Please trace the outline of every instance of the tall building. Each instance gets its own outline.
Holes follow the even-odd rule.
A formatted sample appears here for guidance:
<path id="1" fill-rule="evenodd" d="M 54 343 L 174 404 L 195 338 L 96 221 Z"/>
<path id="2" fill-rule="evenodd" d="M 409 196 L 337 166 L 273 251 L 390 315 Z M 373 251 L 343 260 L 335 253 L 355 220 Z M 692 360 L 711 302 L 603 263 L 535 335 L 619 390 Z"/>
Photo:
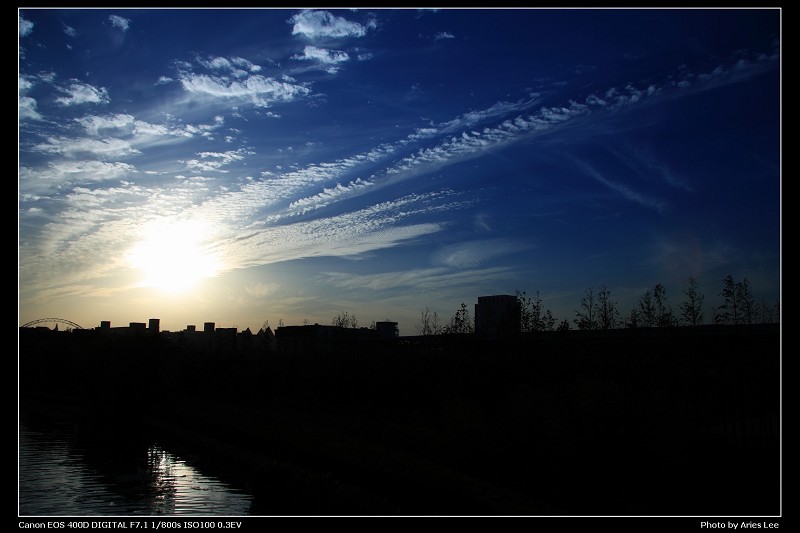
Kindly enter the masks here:
<path id="1" fill-rule="evenodd" d="M 520 305 L 515 295 L 494 295 L 478 297 L 478 302 L 475 306 L 475 333 L 487 337 L 498 337 L 514 335 L 520 333 Z"/>
<path id="2" fill-rule="evenodd" d="M 205 322 L 204 324 L 203 331 L 206 333 L 213 333 L 215 330 L 215 323 L 213 322 Z"/>
<path id="3" fill-rule="evenodd" d="M 159 333 L 160 331 L 160 319 L 156 318 L 150 318 L 149 321 L 148 328 L 149 332 L 154 333 Z"/>

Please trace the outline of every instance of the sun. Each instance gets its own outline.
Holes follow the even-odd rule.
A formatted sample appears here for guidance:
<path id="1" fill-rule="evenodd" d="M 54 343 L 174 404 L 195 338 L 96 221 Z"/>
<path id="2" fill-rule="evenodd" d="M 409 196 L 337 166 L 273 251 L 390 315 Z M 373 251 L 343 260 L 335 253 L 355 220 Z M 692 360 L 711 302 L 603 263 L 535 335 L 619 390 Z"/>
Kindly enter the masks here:
<path id="1" fill-rule="evenodd" d="M 147 225 L 143 231 L 143 236 L 140 242 L 132 248 L 128 255 L 129 265 L 141 271 L 143 276 L 139 286 L 151 287 L 167 292 L 182 292 L 192 288 L 202 279 L 215 276 L 220 270 L 221 265 L 215 253 L 211 252 L 207 243 L 210 233 L 208 224 L 200 221 L 167 221 L 161 220 Z"/>

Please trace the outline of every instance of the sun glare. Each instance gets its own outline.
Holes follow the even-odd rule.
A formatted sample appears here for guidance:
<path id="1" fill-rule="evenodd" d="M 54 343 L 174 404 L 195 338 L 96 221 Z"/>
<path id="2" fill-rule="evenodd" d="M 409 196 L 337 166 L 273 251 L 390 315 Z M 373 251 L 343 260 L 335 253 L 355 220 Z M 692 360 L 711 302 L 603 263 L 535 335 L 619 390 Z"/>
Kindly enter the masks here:
<path id="1" fill-rule="evenodd" d="M 143 277 L 139 285 L 169 292 L 182 292 L 195 286 L 201 279 L 215 276 L 220 268 L 220 263 L 214 254 L 207 250 L 205 243 L 208 236 L 208 225 L 202 222 L 193 221 L 167 222 L 162 221 L 148 225 L 141 241 L 130 251 L 129 260 L 131 266 L 142 271 Z"/>

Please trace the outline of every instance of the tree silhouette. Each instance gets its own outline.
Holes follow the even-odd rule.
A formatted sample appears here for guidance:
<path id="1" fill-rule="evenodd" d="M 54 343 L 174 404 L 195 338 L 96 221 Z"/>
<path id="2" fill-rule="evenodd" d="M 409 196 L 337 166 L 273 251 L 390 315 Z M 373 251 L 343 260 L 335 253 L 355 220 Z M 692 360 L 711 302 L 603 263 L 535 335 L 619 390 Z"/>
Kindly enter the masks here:
<path id="1" fill-rule="evenodd" d="M 438 314 L 434 311 L 432 314 L 427 306 L 426 308 L 420 311 L 420 317 L 418 321 L 415 325 L 415 329 L 419 335 L 439 335 L 442 331 L 442 327 L 439 322 Z"/>
<path id="2" fill-rule="evenodd" d="M 631 328 L 636 328 L 641 326 L 641 319 L 639 309 L 636 307 L 634 307 L 629 314 L 626 323 L 626 327 Z"/>
<path id="3" fill-rule="evenodd" d="M 638 324 L 642 327 L 654 327 L 656 324 L 656 310 L 652 295 L 649 289 L 640 297 L 639 304 L 639 310 L 637 314 Z"/>
<path id="4" fill-rule="evenodd" d="M 445 329 L 446 333 L 454 334 L 473 333 L 474 331 L 474 326 L 468 309 L 466 304 L 462 302 L 459 310 L 451 317 L 450 321 Z"/>
<path id="5" fill-rule="evenodd" d="M 653 297 L 655 308 L 655 325 L 659 327 L 669 327 L 675 325 L 675 319 L 672 310 L 667 301 L 666 290 L 664 286 L 658 283 L 654 288 Z"/>
<path id="6" fill-rule="evenodd" d="M 736 285 L 734 281 L 733 276 L 729 274 L 723 280 L 723 288 L 720 294 L 724 299 L 724 303 L 717 307 L 719 323 L 736 324 L 739 322 L 738 304 L 739 303 L 736 297 Z"/>
<path id="7" fill-rule="evenodd" d="M 358 323 L 355 314 L 350 314 L 346 311 L 343 311 L 338 314 L 332 319 L 332 325 L 341 327 L 346 328 L 358 328 Z"/>
<path id="8" fill-rule="evenodd" d="M 598 329 L 613 329 L 617 327 L 620 321 L 620 316 L 616 306 L 616 302 L 611 300 L 611 291 L 606 286 L 602 286 L 597 295 L 596 308 L 597 325 Z"/>
<path id="9" fill-rule="evenodd" d="M 539 291 L 536 292 L 535 298 L 527 297 L 526 292 L 517 290 L 516 295 L 519 306 L 520 314 L 520 332 L 543 331 L 553 331 L 556 320 L 549 309 L 544 310 Z"/>
<path id="10" fill-rule="evenodd" d="M 704 297 L 699 291 L 697 287 L 697 282 L 695 278 L 690 276 L 688 279 L 688 286 L 684 291 L 684 295 L 686 296 L 686 300 L 680 304 L 681 312 L 681 316 L 684 324 L 692 326 L 696 326 L 703 323 L 702 305 Z"/>
<path id="11" fill-rule="evenodd" d="M 739 311 L 741 323 L 751 324 L 755 322 L 756 308 L 756 303 L 751 291 L 750 284 L 746 277 L 742 281 L 736 284 L 736 293 L 737 307 Z"/>
<path id="12" fill-rule="evenodd" d="M 598 323 L 596 315 L 597 312 L 595 298 L 593 288 L 587 288 L 584 297 L 581 299 L 580 310 L 575 310 L 576 317 L 573 321 L 577 326 L 579 330 L 591 330 L 598 329 Z"/>

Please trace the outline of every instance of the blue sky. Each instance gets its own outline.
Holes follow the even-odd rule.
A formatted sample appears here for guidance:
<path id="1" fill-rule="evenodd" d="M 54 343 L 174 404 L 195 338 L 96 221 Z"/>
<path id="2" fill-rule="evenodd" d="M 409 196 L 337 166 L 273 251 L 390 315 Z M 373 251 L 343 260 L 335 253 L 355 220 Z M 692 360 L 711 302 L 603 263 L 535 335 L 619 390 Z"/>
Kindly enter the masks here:
<path id="1" fill-rule="evenodd" d="M 296 10 L 274 9 L 21 9 L 19 17 L 19 322 L 58 316 L 91 328 L 108 319 L 116 326 L 157 316 L 171 331 L 208 321 L 238 329 L 330 321 L 343 310 L 356 315 L 361 326 L 385 319 L 399 321 L 401 334 L 410 335 L 423 307 L 447 320 L 463 301 L 472 307 L 478 296 L 538 291 L 557 319 L 573 319 L 585 289 L 606 285 L 625 316 L 644 291 L 661 282 L 676 312 L 689 275 L 699 279 L 707 319 L 728 274 L 749 280 L 757 299 L 773 303 L 780 298 L 781 174 L 780 9 L 584 9 Z"/>

